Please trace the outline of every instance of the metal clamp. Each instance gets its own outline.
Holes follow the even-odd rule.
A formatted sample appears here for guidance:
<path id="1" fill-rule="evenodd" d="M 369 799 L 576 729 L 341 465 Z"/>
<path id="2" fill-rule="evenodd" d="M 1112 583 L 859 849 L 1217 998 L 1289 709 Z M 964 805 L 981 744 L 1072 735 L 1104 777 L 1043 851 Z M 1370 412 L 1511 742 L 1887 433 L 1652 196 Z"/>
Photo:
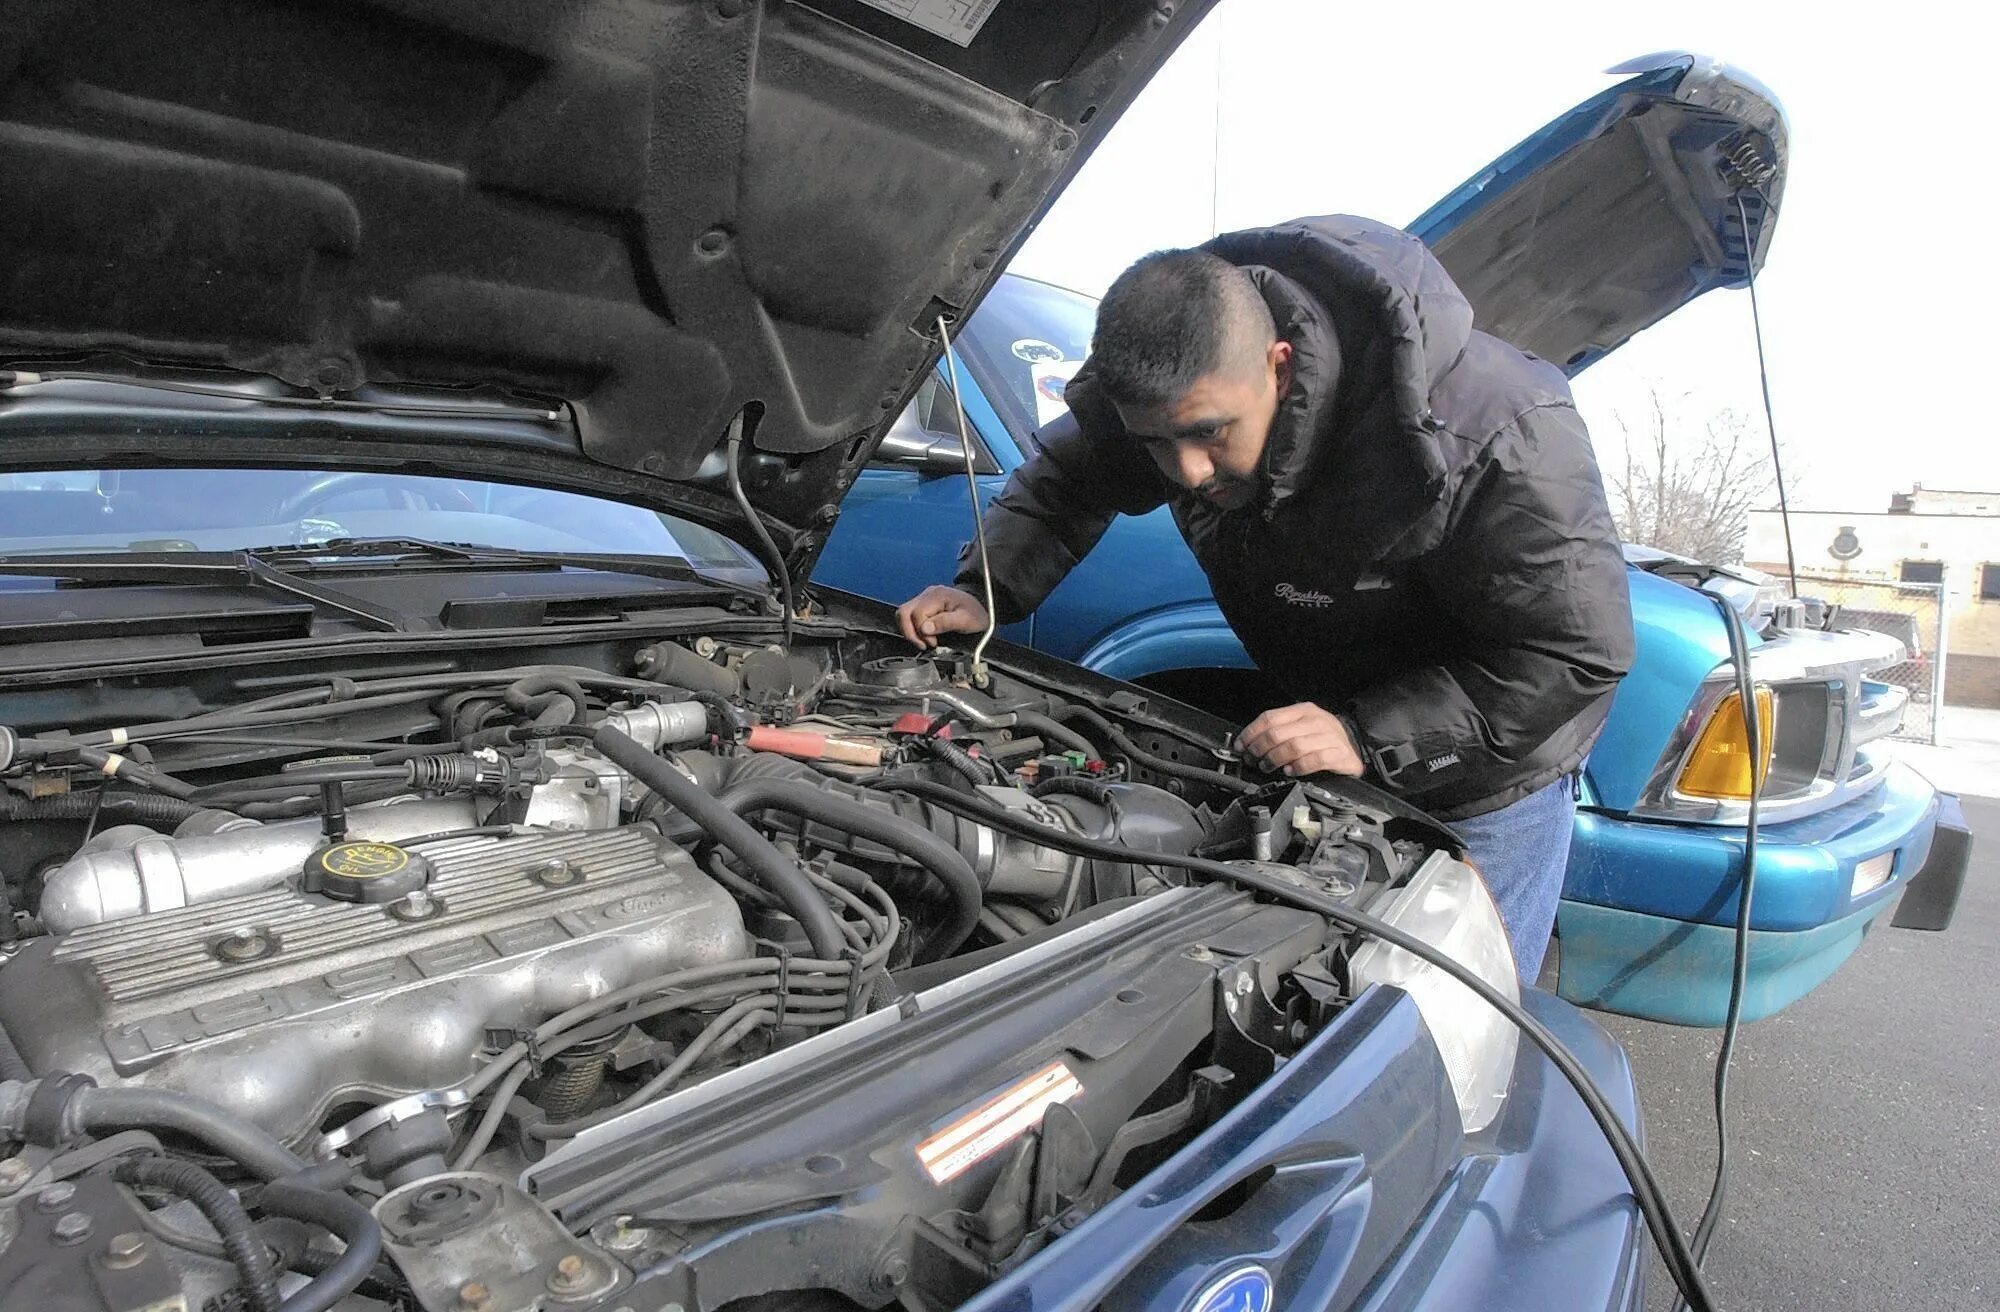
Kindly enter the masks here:
<path id="1" fill-rule="evenodd" d="M 465 1089 L 456 1087 L 422 1091 L 378 1105 L 321 1136 L 315 1146 L 316 1156 L 330 1159 L 341 1150 L 355 1144 L 377 1129 L 398 1124 L 433 1110 L 442 1110 L 448 1115 L 469 1106 L 474 1097 Z"/>

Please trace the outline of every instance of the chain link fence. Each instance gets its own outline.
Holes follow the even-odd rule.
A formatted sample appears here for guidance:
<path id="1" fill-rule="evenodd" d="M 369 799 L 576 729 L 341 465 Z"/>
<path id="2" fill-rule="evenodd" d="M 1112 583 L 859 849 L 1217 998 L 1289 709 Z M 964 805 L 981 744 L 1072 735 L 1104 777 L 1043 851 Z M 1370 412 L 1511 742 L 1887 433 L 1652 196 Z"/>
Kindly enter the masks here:
<path id="1" fill-rule="evenodd" d="M 1902 641 L 1909 658 L 1875 673 L 1869 677 L 1906 688 L 1911 696 L 1898 737 L 1935 743 L 1943 694 L 1946 658 L 1946 610 L 1943 584 L 1865 580 L 1800 574 L 1800 595 L 1818 597 L 1840 607 L 1839 627 L 1865 629 L 1885 633 Z"/>

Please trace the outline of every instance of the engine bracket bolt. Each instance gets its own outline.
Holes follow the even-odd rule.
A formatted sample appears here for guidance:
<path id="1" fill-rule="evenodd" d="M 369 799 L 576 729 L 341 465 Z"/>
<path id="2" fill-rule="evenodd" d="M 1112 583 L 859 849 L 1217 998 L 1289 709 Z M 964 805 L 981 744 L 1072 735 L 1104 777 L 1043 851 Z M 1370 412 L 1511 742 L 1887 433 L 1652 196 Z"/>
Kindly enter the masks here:
<path id="1" fill-rule="evenodd" d="M 884 1258 L 877 1270 L 876 1279 L 878 1286 L 885 1290 L 895 1290 L 901 1288 L 908 1280 L 910 1273 L 910 1265 L 907 1257 L 900 1253 L 893 1253 Z"/>
<path id="2" fill-rule="evenodd" d="M 68 1212 L 58 1218 L 53 1227 L 54 1238 L 60 1243 L 67 1245 L 77 1244 L 88 1238 L 93 1228 L 92 1222 L 89 1216 L 81 1212 Z"/>
<path id="3" fill-rule="evenodd" d="M 27 1161 L 19 1157 L 10 1157 L 0 1162 L 0 1193 L 13 1193 L 25 1186 L 32 1177 L 33 1170 Z"/>
<path id="4" fill-rule="evenodd" d="M 53 1214 L 67 1209 L 76 1192 L 74 1185 L 65 1182 L 50 1185 L 43 1189 L 37 1197 L 37 1207 L 45 1213 Z"/>
<path id="5" fill-rule="evenodd" d="M 459 1306 L 471 1312 L 486 1312 L 492 1305 L 491 1291 L 483 1282 L 471 1281 L 461 1285 L 458 1291 Z"/>
<path id="6" fill-rule="evenodd" d="M 124 1232 L 114 1236 L 108 1243 L 103 1259 L 105 1267 L 120 1270 L 129 1269 L 144 1263 L 148 1253 L 146 1237 L 136 1232 Z"/>
<path id="7" fill-rule="evenodd" d="M 547 1281 L 548 1290 L 560 1296 L 584 1293 L 594 1282 L 597 1274 L 581 1256 L 570 1253 L 559 1260 Z"/>
<path id="8" fill-rule="evenodd" d="M 563 859 L 554 859 L 537 866 L 532 872 L 532 878 L 537 882 L 552 888 L 569 887 L 581 881 L 584 873 L 574 863 Z"/>
<path id="9" fill-rule="evenodd" d="M 240 927 L 231 931 L 214 946 L 214 954 L 222 960 L 233 963 L 243 963 L 258 960 L 270 954 L 274 948 L 270 938 L 260 930 L 252 927 Z"/>
<path id="10" fill-rule="evenodd" d="M 606 1247 L 617 1252 L 629 1252 L 642 1246 L 646 1237 L 644 1233 L 632 1226 L 633 1217 L 628 1214 L 616 1217 L 612 1228 L 603 1241 Z"/>
<path id="11" fill-rule="evenodd" d="M 431 919 L 441 915 L 445 909 L 444 902 L 422 889 L 417 889 L 387 906 L 389 914 L 400 921 L 413 922 Z"/>

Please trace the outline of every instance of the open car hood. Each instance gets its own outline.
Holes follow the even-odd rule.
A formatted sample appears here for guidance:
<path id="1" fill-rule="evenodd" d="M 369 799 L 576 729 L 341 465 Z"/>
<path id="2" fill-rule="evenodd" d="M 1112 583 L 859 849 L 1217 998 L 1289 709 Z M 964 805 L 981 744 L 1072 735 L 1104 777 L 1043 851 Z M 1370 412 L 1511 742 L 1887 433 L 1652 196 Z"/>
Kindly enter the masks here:
<path id="1" fill-rule="evenodd" d="M 973 4 L 933 0 L 372 0 L 337 6 L 226 0 L 87 0 L 12 13 L 0 53 L 0 369 L 200 375 L 297 397 L 374 398 L 447 387 L 489 406 L 497 395 L 535 397 L 549 423 L 374 426 L 365 441 L 289 414 L 255 438 L 235 417 L 126 424 L 121 446 L 54 440 L 64 415 L 35 415 L 25 444 L 3 433 L 24 396 L 0 392 L 0 469 L 67 456 L 70 465 L 141 460 L 509 466 L 522 478 L 671 505 L 718 524 L 734 516 L 717 447 L 736 415 L 750 429 L 749 494 L 793 557 L 809 556 L 843 489 L 938 354 L 937 320 L 963 317 L 1068 177 L 1204 11 L 1210 0 L 1010 0 Z M 186 450 L 133 433 L 199 435 Z"/>
<path id="2" fill-rule="evenodd" d="M 1748 75 L 1718 61 L 1678 52 L 1640 58 L 1609 71 L 1631 76 L 1548 124 L 1474 176 L 1408 226 L 1434 250 L 1473 305 L 1477 326 L 1574 373 L 1711 288 L 1741 286 L 1768 251 L 1782 194 L 1788 153 L 1786 120 L 1775 96 Z"/>

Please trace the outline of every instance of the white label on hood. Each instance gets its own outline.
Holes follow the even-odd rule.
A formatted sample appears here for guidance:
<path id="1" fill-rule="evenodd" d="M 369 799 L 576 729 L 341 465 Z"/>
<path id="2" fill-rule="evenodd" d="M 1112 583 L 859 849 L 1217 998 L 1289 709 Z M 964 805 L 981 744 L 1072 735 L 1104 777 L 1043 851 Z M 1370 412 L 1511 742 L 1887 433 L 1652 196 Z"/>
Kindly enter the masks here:
<path id="1" fill-rule="evenodd" d="M 1058 1060 L 1022 1079 L 924 1139 L 917 1147 L 918 1159 L 933 1181 L 942 1185 L 1040 1125 L 1044 1113 L 1052 1104 L 1070 1102 L 1082 1093 L 1082 1085 L 1066 1064 Z"/>
<path id="2" fill-rule="evenodd" d="M 890 14 L 963 47 L 969 47 L 1000 0 L 861 0 L 867 5 Z"/>

